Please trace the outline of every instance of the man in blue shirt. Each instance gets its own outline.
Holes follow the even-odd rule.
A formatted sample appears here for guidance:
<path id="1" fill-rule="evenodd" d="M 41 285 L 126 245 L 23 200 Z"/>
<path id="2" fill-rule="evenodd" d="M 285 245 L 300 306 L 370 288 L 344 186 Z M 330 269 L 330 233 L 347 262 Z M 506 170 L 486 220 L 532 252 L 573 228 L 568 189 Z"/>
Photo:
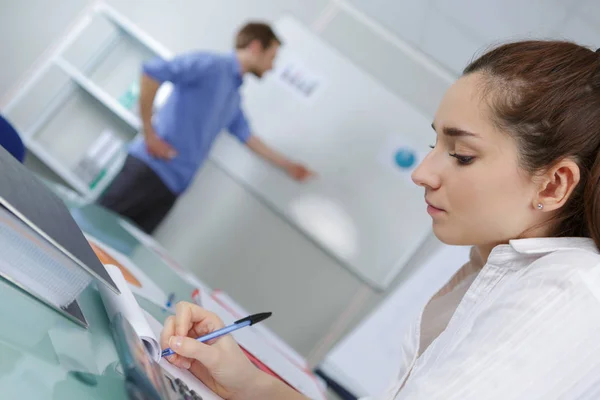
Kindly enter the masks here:
<path id="1" fill-rule="evenodd" d="M 143 137 L 133 142 L 123 168 L 101 199 L 100 204 L 134 221 L 147 233 L 152 233 L 171 209 L 179 195 L 183 193 L 206 158 L 216 137 L 225 128 L 254 152 L 282 169 L 292 178 L 302 182 L 313 174 L 305 167 L 290 160 L 269 147 L 251 132 L 248 122 L 241 107 L 240 88 L 245 74 L 252 74 L 260 78 L 271 69 L 281 42 L 269 26 L 262 23 L 248 23 L 238 33 L 236 39 L 236 52 L 227 55 L 204 52 L 196 52 L 180 55 L 170 60 L 154 59 L 144 64 L 140 92 L 140 111 L 143 127 Z M 159 87 L 165 82 L 171 82 L 174 90 L 153 120 L 152 113 L 154 100 Z"/>

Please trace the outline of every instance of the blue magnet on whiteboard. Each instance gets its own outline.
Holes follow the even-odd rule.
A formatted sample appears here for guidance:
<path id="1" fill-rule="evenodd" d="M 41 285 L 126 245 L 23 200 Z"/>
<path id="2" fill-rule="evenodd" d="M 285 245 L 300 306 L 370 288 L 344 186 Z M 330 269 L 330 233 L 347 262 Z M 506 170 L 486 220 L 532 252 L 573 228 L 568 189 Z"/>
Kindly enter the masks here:
<path id="1" fill-rule="evenodd" d="M 394 158 L 395 161 L 398 166 L 405 169 L 412 167 L 416 161 L 416 157 L 414 152 L 409 149 L 405 148 L 401 148 L 395 153 Z"/>

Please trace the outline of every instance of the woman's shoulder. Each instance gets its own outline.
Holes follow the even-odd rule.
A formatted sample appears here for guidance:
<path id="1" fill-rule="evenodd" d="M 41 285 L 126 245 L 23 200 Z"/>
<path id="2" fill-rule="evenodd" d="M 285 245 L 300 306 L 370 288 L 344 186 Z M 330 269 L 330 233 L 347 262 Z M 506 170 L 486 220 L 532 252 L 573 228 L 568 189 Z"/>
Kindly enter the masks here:
<path id="1" fill-rule="evenodd" d="M 547 269 L 550 267 L 563 267 L 566 271 L 571 270 L 586 270 L 595 269 L 600 267 L 600 252 L 587 248 L 570 248 L 566 249 L 559 249 L 548 253 L 538 258 L 529 265 L 529 269 L 534 270 L 542 270 Z"/>
<path id="2" fill-rule="evenodd" d="M 560 249 L 548 253 L 538 258 L 529 264 L 520 278 L 530 281 L 539 281 L 541 285 L 548 284 L 553 284 L 558 285 L 564 289 L 582 286 L 600 292 L 600 253 L 589 248 L 571 248 L 567 249 Z"/>

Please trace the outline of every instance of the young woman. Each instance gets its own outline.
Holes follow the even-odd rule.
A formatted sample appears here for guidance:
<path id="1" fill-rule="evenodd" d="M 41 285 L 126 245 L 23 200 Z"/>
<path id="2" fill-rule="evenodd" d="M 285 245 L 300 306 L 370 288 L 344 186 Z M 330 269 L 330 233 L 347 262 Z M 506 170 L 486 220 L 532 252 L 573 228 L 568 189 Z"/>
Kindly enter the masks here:
<path id="1" fill-rule="evenodd" d="M 442 242 L 453 245 L 472 245 L 471 259 L 431 301 L 405 337 L 399 375 L 382 399 L 448 400 L 517 399 L 600 399 L 600 124 L 600 54 L 572 43 L 553 41 L 528 41 L 502 45 L 474 61 L 443 98 L 432 125 L 437 136 L 431 152 L 413 174 L 414 183 L 424 188 L 427 209 L 432 218 L 434 233 Z M 303 399 L 299 394 L 255 369 L 247 360 L 231 337 L 224 337 L 208 346 L 190 339 L 221 327 L 223 323 L 214 315 L 192 304 L 180 303 L 175 316 L 167 319 L 161 341 L 179 353 L 170 361 L 188 369 L 225 399 Z"/>

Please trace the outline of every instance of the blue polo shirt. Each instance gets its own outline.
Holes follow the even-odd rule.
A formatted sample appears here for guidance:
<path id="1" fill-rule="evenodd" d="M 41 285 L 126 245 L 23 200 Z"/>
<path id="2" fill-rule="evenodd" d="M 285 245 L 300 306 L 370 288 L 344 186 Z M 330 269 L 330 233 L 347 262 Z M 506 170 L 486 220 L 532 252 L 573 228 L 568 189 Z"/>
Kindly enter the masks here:
<path id="1" fill-rule="evenodd" d="M 173 91 L 165 103 L 153 118 L 153 126 L 158 135 L 177 151 L 177 156 L 170 160 L 157 159 L 150 155 L 142 138 L 133 141 L 129 148 L 129 154 L 145 162 L 161 179 L 173 193 L 180 194 L 189 186 L 196 172 L 205 160 L 217 135 L 225 128 L 244 143 L 250 138 L 249 125 L 241 107 L 241 100 L 239 89 L 243 82 L 240 64 L 234 54 L 217 54 L 205 52 L 195 52 L 178 56 L 170 60 L 154 59 L 142 65 L 144 73 L 160 82 L 172 82 Z"/>

